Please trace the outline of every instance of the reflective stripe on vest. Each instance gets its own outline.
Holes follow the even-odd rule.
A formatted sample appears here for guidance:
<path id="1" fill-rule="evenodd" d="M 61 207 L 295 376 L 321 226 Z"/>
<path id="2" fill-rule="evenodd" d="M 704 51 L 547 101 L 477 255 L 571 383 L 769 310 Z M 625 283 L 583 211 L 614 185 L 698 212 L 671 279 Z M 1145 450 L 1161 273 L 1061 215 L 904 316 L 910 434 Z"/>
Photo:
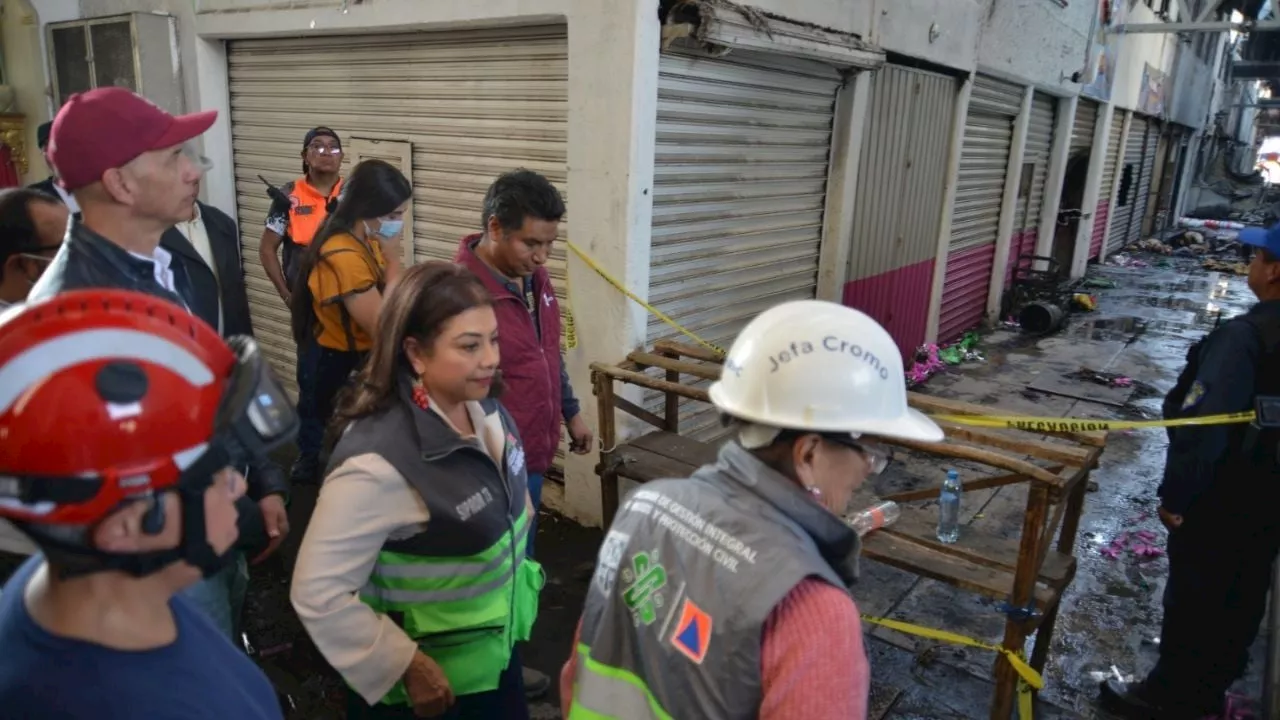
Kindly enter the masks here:
<path id="1" fill-rule="evenodd" d="M 590 647 L 580 643 L 577 648 L 577 673 L 572 702 L 567 720 L 673 720 L 671 715 L 666 712 L 641 678 L 630 672 L 603 664 L 590 657 Z"/>
<path id="2" fill-rule="evenodd" d="M 369 581 L 361 592 L 361 599 L 379 612 L 405 612 L 405 630 L 413 637 L 483 625 L 497 610 L 500 617 L 507 615 L 514 569 L 524 559 L 530 525 L 526 509 L 517 520 L 512 533 L 505 533 L 498 542 L 476 555 L 450 558 L 434 558 L 386 551 L 380 552 Z"/>
<path id="3" fill-rule="evenodd" d="M 342 179 L 338 179 L 328 197 L 324 195 L 308 183 L 305 176 L 293 182 L 289 192 L 290 203 L 288 235 L 293 243 L 302 246 L 309 245 L 327 217 L 327 204 L 330 198 L 336 197 L 341 193 Z"/>

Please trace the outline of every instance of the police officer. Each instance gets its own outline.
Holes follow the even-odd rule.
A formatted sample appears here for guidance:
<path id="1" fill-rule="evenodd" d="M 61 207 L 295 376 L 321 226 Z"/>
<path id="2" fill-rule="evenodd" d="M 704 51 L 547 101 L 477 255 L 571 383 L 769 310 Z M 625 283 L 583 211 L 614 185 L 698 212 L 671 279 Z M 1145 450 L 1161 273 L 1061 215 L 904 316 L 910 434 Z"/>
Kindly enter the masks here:
<path id="1" fill-rule="evenodd" d="M 854 491 L 868 475 L 884 470 L 889 455 L 867 436 L 939 441 L 944 434 L 932 421 L 907 407 L 900 351 L 883 327 L 859 311 L 828 302 L 810 300 L 785 303 L 763 313 L 744 328 L 728 354 L 721 379 L 708 390 L 713 403 L 734 426 L 736 440 L 723 444 L 717 463 L 702 467 L 689 480 L 663 480 L 645 484 L 629 495 L 604 540 L 583 613 L 575 653 L 561 674 L 562 697 L 572 698 L 564 710 L 568 718 L 804 718 L 808 720 L 865 717 L 870 677 L 857 609 L 847 589 L 858 577 L 859 537 L 841 518 Z"/>
<path id="2" fill-rule="evenodd" d="M 1222 711 L 1224 691 L 1245 671 L 1248 651 L 1264 614 L 1272 563 L 1280 543 L 1280 524 L 1274 519 L 1280 491 L 1276 481 L 1278 441 L 1276 431 L 1254 424 L 1171 427 L 1166 469 L 1159 490 L 1159 517 L 1168 530 L 1169 577 L 1166 586 L 1159 661 L 1144 681 L 1126 685 L 1113 679 L 1102 683 L 1102 702 L 1125 717 L 1196 718 Z M 1280 345 L 1280 224 L 1267 230 L 1256 228 L 1242 231 L 1239 240 L 1254 250 L 1247 282 L 1259 301 L 1249 312 L 1222 325 L 1189 351 L 1188 364 L 1163 405 L 1168 419 L 1252 411 L 1259 397 L 1280 395 L 1280 367 L 1276 353 Z"/>

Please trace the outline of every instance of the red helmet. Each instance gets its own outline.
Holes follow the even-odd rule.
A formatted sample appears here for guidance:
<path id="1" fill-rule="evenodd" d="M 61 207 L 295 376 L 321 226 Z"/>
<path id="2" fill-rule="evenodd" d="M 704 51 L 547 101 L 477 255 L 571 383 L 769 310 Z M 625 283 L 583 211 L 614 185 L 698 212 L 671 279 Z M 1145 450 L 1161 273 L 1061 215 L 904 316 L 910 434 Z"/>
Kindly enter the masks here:
<path id="1" fill-rule="evenodd" d="M 298 420 L 250 338 L 233 338 L 225 343 L 212 328 L 180 307 L 149 295 L 117 290 L 72 291 L 0 316 L 0 517 L 48 525 L 92 525 L 128 500 L 145 498 L 170 488 L 204 489 L 222 467 L 241 465 L 292 438 Z"/>

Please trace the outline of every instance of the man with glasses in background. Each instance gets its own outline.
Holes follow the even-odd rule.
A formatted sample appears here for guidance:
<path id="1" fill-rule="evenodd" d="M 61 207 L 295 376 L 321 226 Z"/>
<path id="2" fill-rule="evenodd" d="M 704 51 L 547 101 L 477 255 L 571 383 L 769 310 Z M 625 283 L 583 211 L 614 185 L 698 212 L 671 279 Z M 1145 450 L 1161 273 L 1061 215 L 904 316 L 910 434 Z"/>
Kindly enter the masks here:
<path id="1" fill-rule="evenodd" d="M 259 258 L 265 272 L 286 305 L 290 305 L 292 289 L 303 254 L 326 219 L 330 208 L 335 205 L 342 189 L 340 174 L 343 154 L 340 138 L 335 131 L 326 127 L 315 127 L 306 133 L 301 151 L 303 175 L 279 188 L 268 186 L 268 193 L 272 200 L 259 245 Z M 317 480 L 324 429 L 314 421 L 315 414 L 301 409 L 302 423 L 298 437 L 299 454 L 290 471 L 290 482 L 295 483 L 311 483 Z M 303 366 L 300 351 L 296 372 L 299 385 L 305 387 L 307 380 L 302 375 L 310 369 Z M 310 398 L 302 397 L 300 403 L 310 402 Z"/>
<path id="2" fill-rule="evenodd" d="M 0 310 L 25 301 L 29 292 L 51 262 L 62 243 L 69 215 L 68 207 L 54 197 L 30 188 L 0 191 Z"/>

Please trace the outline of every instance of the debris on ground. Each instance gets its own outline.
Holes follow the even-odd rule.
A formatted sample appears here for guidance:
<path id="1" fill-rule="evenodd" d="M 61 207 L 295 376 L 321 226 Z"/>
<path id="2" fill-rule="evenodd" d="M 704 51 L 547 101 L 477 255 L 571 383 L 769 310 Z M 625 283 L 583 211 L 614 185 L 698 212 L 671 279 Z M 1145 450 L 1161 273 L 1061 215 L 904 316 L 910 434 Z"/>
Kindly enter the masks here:
<path id="1" fill-rule="evenodd" d="M 1203 269 L 1208 271 L 1245 276 L 1249 275 L 1248 264 L 1241 262 L 1231 262 L 1215 259 L 1206 259 L 1202 264 Z"/>
<path id="2" fill-rule="evenodd" d="M 1118 374 L 1096 371 L 1085 368 L 1066 374 L 1068 378 L 1090 382 L 1109 387 L 1125 388 L 1134 386 L 1134 380 L 1130 377 Z"/>
<path id="3" fill-rule="evenodd" d="M 1072 297 L 1073 305 L 1073 309 L 1080 310 L 1086 312 L 1090 312 L 1096 309 L 1098 301 L 1096 296 L 1091 295 L 1084 293 L 1075 293 Z"/>
<path id="4" fill-rule="evenodd" d="M 1110 544 L 1099 549 L 1099 553 L 1111 559 L 1118 559 L 1125 550 L 1129 551 L 1135 556 L 1141 558 L 1165 556 L 1165 550 L 1154 545 L 1157 540 L 1155 533 L 1148 530 L 1139 530 L 1133 532 L 1125 531 L 1112 540 Z"/>
<path id="5" fill-rule="evenodd" d="M 1150 267 L 1148 262 L 1134 258 L 1125 253 L 1118 253 L 1107 258 L 1106 264 L 1122 267 L 1128 267 L 1139 268 Z"/>
<path id="6" fill-rule="evenodd" d="M 1114 289 L 1118 287 L 1118 283 L 1110 279 L 1095 277 L 1090 277 L 1081 282 L 1080 287 L 1088 289 Z"/>
<path id="7" fill-rule="evenodd" d="M 927 344 L 918 348 L 911 368 L 905 373 L 909 387 L 914 387 L 923 383 L 930 377 L 950 365 L 958 365 L 967 361 L 985 362 L 985 357 L 975 349 L 980 337 L 977 332 L 969 331 L 957 342 L 941 347 L 936 344 Z"/>

